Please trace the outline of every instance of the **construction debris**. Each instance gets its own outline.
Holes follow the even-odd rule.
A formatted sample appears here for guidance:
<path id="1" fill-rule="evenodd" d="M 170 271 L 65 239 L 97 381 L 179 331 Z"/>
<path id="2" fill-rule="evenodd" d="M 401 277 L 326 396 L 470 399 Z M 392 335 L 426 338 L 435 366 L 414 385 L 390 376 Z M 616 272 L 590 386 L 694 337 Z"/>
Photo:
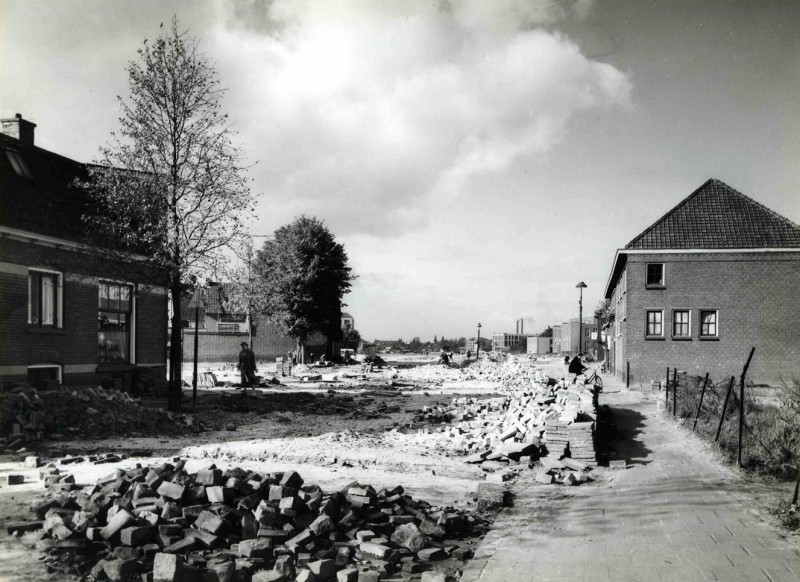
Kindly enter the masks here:
<path id="1" fill-rule="evenodd" d="M 25 444 L 46 439 L 57 440 L 63 438 L 69 438 L 131 434 L 137 432 L 155 432 L 172 435 L 189 433 L 185 424 L 169 412 L 159 409 L 143 407 L 128 394 L 115 389 L 91 388 L 71 390 L 63 386 L 57 390 L 41 392 L 32 387 L 17 387 L 6 393 L 0 393 L 0 409 L 2 413 L 2 427 L 7 436 L 5 448 L 7 452 L 22 449 Z"/>
<path id="2" fill-rule="evenodd" d="M 435 507 L 406 495 L 401 487 L 380 490 L 355 482 L 334 493 L 325 493 L 316 485 L 306 484 L 296 471 L 266 474 L 234 468 L 223 471 L 213 465 L 191 474 L 184 470 L 185 462 L 178 459 L 160 466 L 119 469 L 89 488 L 77 489 L 70 475 L 63 474 L 52 463 L 40 471 L 47 486 L 60 494 L 35 510 L 39 520 L 9 525 L 16 532 L 42 529 L 38 548 L 47 551 L 48 570 L 84 576 L 92 580 L 124 580 L 134 576 L 153 581 L 202 580 L 284 581 L 407 580 L 413 575 L 431 568 L 430 563 L 445 559 L 465 560 L 472 556 L 471 542 L 456 541 L 485 533 L 486 521 L 478 515 L 445 507 Z"/>
<path id="3" fill-rule="evenodd" d="M 559 383 L 536 370 L 526 377 L 530 383 L 524 388 L 509 389 L 506 397 L 481 400 L 463 397 L 454 399 L 450 406 L 424 407 L 414 420 L 450 424 L 445 430 L 462 448 L 467 455 L 466 462 L 478 464 L 488 473 L 487 480 L 499 482 L 507 480 L 511 475 L 507 470 L 509 464 L 527 462 L 533 465 L 539 460 L 544 470 L 540 482 L 576 485 L 589 481 L 586 471 L 597 464 L 594 433 L 597 408 L 597 389 L 592 385 Z"/>

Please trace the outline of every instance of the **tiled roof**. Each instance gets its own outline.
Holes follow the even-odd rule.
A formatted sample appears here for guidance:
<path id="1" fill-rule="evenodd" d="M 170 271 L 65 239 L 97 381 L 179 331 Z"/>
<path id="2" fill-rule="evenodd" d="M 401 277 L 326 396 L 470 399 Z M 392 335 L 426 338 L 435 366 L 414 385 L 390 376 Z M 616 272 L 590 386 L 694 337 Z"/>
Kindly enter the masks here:
<path id="1" fill-rule="evenodd" d="M 76 178 L 87 179 L 86 170 L 83 164 L 32 145 L 27 145 L 15 138 L 0 133 L 0 213 L 0 225 L 54 237 L 75 241 L 80 240 L 82 228 L 81 218 L 86 204 L 86 195 L 71 185 Z"/>
<path id="2" fill-rule="evenodd" d="M 684 200 L 626 245 L 625 249 L 732 249 L 755 248 L 800 248 L 800 226 L 718 180 L 710 179 Z"/>

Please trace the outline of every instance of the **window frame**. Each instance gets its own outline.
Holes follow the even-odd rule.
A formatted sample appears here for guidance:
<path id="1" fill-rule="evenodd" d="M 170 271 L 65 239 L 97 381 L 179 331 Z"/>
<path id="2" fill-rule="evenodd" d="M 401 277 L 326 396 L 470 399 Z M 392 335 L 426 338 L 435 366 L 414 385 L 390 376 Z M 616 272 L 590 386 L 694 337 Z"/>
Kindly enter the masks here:
<path id="1" fill-rule="evenodd" d="M 720 324 L 719 309 L 707 308 L 702 308 L 698 310 L 699 312 L 699 339 L 704 340 L 718 340 L 720 336 Z M 714 313 L 714 320 L 715 334 L 707 334 L 703 333 L 703 325 L 704 327 L 703 316 L 704 313 Z"/>
<path id="2" fill-rule="evenodd" d="M 652 340 L 664 340 L 664 308 L 645 308 L 645 339 Z M 660 316 L 660 333 L 656 334 L 654 333 L 650 333 L 650 327 L 649 314 L 652 313 L 658 313 Z"/>
<path id="3" fill-rule="evenodd" d="M 63 297 L 64 277 L 62 272 L 49 269 L 31 267 L 28 270 L 28 306 L 27 323 L 29 327 L 45 329 L 63 329 Z M 41 283 L 37 289 L 37 295 L 36 299 L 38 304 L 37 308 L 39 315 L 39 322 L 33 322 L 33 312 L 32 308 L 33 304 L 31 278 L 33 274 L 38 274 L 40 282 L 41 280 L 41 275 L 55 276 L 56 280 L 54 303 L 54 324 L 45 324 L 41 323 L 42 304 Z"/>
<path id="4" fill-rule="evenodd" d="M 98 280 L 97 292 L 98 302 L 96 305 L 96 313 L 105 312 L 127 314 L 128 334 L 128 357 L 126 361 L 118 362 L 108 362 L 100 361 L 100 355 L 98 351 L 98 366 L 131 365 L 136 365 L 136 338 L 137 302 L 138 290 L 135 283 L 129 281 L 100 278 Z M 128 298 L 128 312 L 117 308 L 112 308 L 108 306 L 104 307 L 100 306 L 100 294 L 102 285 L 109 285 L 121 287 L 128 287 L 129 291 Z M 97 331 L 98 335 L 100 331 L 98 327 Z"/>
<path id="5" fill-rule="evenodd" d="M 687 309 L 679 308 L 677 309 L 672 309 L 671 330 L 671 336 L 673 340 L 685 341 L 692 339 L 692 309 Z M 688 316 L 688 320 L 685 325 L 687 325 L 687 333 L 684 335 L 677 335 L 675 329 L 676 326 L 675 317 L 677 313 L 686 313 Z"/>
<path id="6" fill-rule="evenodd" d="M 56 368 L 57 372 L 59 386 L 63 384 L 63 366 L 60 364 L 34 364 L 26 366 L 26 377 L 30 377 L 29 371 L 32 369 L 47 369 Z"/>
<path id="7" fill-rule="evenodd" d="M 645 263 L 645 289 L 664 289 L 666 286 L 666 270 L 664 262 L 654 262 L 650 263 Z M 649 283 L 649 268 L 656 265 L 660 265 L 661 269 L 661 283 Z"/>

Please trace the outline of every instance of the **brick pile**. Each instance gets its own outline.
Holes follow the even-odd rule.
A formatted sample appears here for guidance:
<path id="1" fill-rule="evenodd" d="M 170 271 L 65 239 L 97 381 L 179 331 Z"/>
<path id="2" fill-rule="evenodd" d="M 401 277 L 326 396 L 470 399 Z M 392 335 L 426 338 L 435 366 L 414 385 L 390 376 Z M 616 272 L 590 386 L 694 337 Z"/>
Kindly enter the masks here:
<path id="1" fill-rule="evenodd" d="M 141 579 L 146 582 L 189 580 L 264 582 L 302 581 L 375 582 L 382 580 L 409 580 L 413 575 L 432 568 L 432 562 L 446 559 L 465 560 L 472 556 L 471 543 L 455 541 L 482 534 L 487 526 L 482 517 L 450 508 L 438 508 L 406 495 L 401 487 L 380 490 L 355 482 L 338 491 L 326 494 L 316 485 L 306 484 L 297 472 L 263 474 L 236 468 L 223 471 L 212 465 L 195 473 L 187 473 L 182 459 L 159 466 L 119 469 L 90 488 L 77 488 L 72 477 L 61 473 L 53 464 L 41 470 L 40 475 L 59 496 L 35 510 L 40 521 L 9 524 L 9 533 L 43 529 L 38 548 L 48 551 L 48 569 L 103 580 Z"/>
<path id="2" fill-rule="evenodd" d="M 569 458 L 581 466 L 581 472 L 597 464 L 594 436 L 597 405 L 597 391 L 593 386 L 577 385 L 548 385 L 546 377 L 540 376 L 531 387 L 523 389 L 511 389 L 506 397 L 478 401 L 470 398 L 455 398 L 449 406 L 424 407 L 414 420 L 438 423 L 456 423 L 444 429 L 467 454 L 466 461 L 480 465 L 488 473 L 487 480 L 502 481 L 512 476 L 507 468 L 516 463 L 534 462 L 541 458 L 557 460 Z M 580 484 L 587 479 L 570 480 L 568 484 Z M 563 482 L 555 479 L 548 482 Z"/>
<path id="3" fill-rule="evenodd" d="M 144 408 L 128 394 L 115 389 L 91 388 L 71 390 L 63 386 L 57 390 L 41 392 L 32 387 L 17 387 L 0 396 L 0 409 L 2 413 L 2 430 L 6 437 L 2 442 L 6 451 L 11 452 L 41 440 L 89 436 L 105 436 L 115 434 L 129 434 L 133 432 L 156 432 L 162 434 L 185 434 L 189 430 L 170 413 L 158 409 Z"/>

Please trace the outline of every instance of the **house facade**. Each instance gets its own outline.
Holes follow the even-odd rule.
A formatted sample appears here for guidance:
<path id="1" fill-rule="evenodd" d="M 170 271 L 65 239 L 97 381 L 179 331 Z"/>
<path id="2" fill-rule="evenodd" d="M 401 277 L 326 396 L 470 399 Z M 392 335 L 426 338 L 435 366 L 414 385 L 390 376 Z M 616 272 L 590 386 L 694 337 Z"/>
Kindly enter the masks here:
<path id="1" fill-rule="evenodd" d="M 97 264 L 87 260 L 86 248 L 80 243 L 82 226 L 81 217 L 86 208 L 86 196 L 72 185 L 76 179 L 86 179 L 87 175 L 83 164 L 37 147 L 34 142 L 34 124 L 18 116 L 1 121 L 0 148 L 0 318 L 0 379 L 4 385 L 30 384 L 43 389 L 55 387 L 61 383 L 71 386 L 90 385 L 111 382 L 122 388 L 146 387 L 162 389 L 166 380 L 167 294 L 165 290 L 140 285 L 137 281 L 105 276 Z"/>
<path id="2" fill-rule="evenodd" d="M 353 316 L 345 312 L 341 314 L 341 328 L 344 332 L 344 330 L 355 329 L 354 320 Z"/>
<path id="3" fill-rule="evenodd" d="M 592 334 L 596 332 L 597 328 L 597 323 L 595 319 L 591 317 L 584 317 L 582 327 L 579 318 L 573 318 L 559 326 L 554 326 L 554 335 L 558 333 L 558 341 L 556 343 L 559 349 L 555 352 L 564 355 L 577 355 L 580 351 L 584 353 L 593 353 L 596 348 L 596 343 L 592 338 Z"/>
<path id="4" fill-rule="evenodd" d="M 613 322 L 607 329 L 611 365 L 618 378 L 637 384 L 665 378 L 667 366 L 694 375 L 708 374 L 716 381 L 739 375 L 752 347 L 757 348 L 747 375 L 753 382 L 774 384 L 800 377 L 800 227 L 718 180 L 710 180 L 616 253 L 604 296 L 610 300 Z"/>
<path id="5" fill-rule="evenodd" d="M 542 336 L 536 335 L 527 337 L 527 354 L 547 354 L 552 353 L 553 343 L 553 338 L 549 336 Z"/>

